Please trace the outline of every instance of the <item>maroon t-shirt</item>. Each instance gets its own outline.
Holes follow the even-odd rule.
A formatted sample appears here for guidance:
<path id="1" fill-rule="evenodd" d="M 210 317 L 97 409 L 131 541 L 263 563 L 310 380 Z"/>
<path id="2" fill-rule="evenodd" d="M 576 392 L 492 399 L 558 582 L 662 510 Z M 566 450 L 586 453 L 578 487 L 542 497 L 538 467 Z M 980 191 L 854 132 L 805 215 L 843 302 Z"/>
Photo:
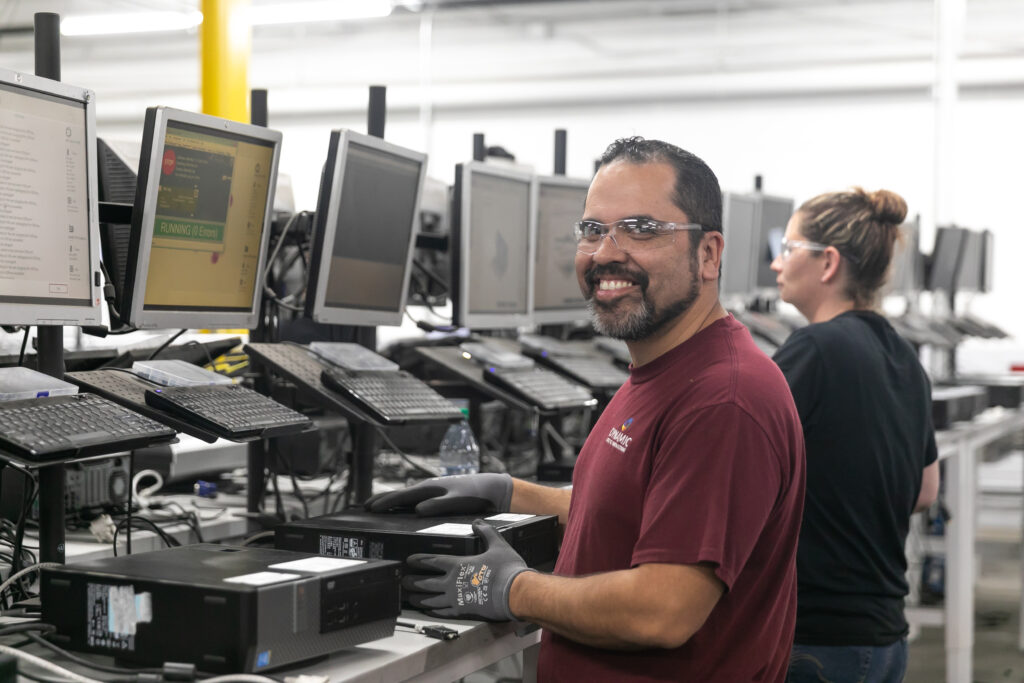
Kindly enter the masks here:
<path id="1" fill-rule="evenodd" d="M 747 330 L 729 315 L 650 363 L 636 369 L 608 405 L 582 449 L 575 468 L 568 522 L 555 574 L 575 576 L 626 569 L 646 563 L 711 564 L 727 589 L 700 630 L 679 649 L 623 652 L 593 648 L 545 631 L 537 669 L 541 681 L 603 681 L 784 682 L 794 633 L 796 606 L 795 558 L 804 497 L 804 446 L 801 426 L 788 386 L 778 367 L 756 347 Z"/>

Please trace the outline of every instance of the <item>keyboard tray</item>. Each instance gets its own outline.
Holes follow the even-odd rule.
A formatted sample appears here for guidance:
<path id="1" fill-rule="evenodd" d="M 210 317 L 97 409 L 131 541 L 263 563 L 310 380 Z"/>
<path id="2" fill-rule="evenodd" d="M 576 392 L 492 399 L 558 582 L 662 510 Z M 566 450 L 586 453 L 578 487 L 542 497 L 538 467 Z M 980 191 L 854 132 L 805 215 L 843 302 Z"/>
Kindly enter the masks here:
<path id="1" fill-rule="evenodd" d="M 352 418 L 382 425 L 394 425 L 444 421 L 457 421 L 464 418 L 460 411 L 457 416 L 453 411 L 448 416 L 432 415 L 407 415 L 401 416 L 382 414 L 349 392 L 341 393 L 325 386 L 322 379 L 323 372 L 331 366 L 318 358 L 301 345 L 286 343 L 250 343 L 245 348 L 254 364 L 267 366 L 272 373 L 290 381 L 312 402 Z M 409 381 L 424 384 L 406 371 L 397 371 Z"/>

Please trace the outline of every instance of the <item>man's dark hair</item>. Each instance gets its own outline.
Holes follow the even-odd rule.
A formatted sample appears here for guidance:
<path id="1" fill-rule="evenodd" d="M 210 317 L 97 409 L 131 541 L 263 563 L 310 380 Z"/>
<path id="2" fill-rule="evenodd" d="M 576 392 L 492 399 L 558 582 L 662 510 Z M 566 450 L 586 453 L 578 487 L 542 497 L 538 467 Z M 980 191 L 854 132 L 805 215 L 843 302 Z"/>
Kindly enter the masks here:
<path id="1" fill-rule="evenodd" d="M 600 159 L 600 167 L 622 158 L 633 164 L 666 163 L 675 168 L 676 176 L 675 189 L 672 200 L 687 216 L 690 221 L 702 225 L 705 231 L 722 232 L 722 203 L 720 187 L 716 176 L 706 163 L 698 157 L 672 144 L 657 140 L 648 140 L 641 137 L 616 139 L 605 151 Z M 699 241 L 701 233 L 693 232 L 694 242 Z"/>

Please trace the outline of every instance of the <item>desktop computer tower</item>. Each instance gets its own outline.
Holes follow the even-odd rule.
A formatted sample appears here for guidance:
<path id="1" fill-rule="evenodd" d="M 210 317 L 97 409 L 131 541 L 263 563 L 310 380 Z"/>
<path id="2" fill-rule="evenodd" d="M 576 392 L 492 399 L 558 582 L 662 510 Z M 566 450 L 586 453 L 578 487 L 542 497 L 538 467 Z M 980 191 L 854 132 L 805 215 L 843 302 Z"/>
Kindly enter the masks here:
<path id="1" fill-rule="evenodd" d="M 80 461 L 65 464 L 65 514 L 72 517 L 95 510 L 126 505 L 130 483 L 129 478 L 129 465 L 127 456 L 116 456 L 108 458 Z M 17 522 L 25 504 L 25 496 L 27 491 L 25 474 L 9 468 L 0 468 L 0 518 Z M 30 519 L 38 519 L 38 504 L 29 511 Z"/>
<path id="2" fill-rule="evenodd" d="M 420 517 L 412 513 L 372 513 L 353 509 L 340 513 L 286 523 L 275 528 L 275 547 L 332 557 L 377 558 L 404 562 L 408 556 L 418 553 L 458 555 L 473 555 L 483 551 L 483 542 L 472 533 L 470 526 L 475 519 L 482 518 L 496 528 L 531 568 L 553 569 L 559 542 L 557 516 L 507 514 L 491 515 L 467 515 L 436 517 Z"/>
<path id="3" fill-rule="evenodd" d="M 112 656 L 127 663 L 156 667 L 168 661 L 194 663 L 199 670 L 216 673 L 264 671 L 392 635 L 399 612 L 400 566 L 394 562 L 371 560 L 346 560 L 272 549 L 201 544 L 96 560 L 42 569 L 41 588 L 42 620 L 58 629 L 50 640 L 70 650 Z"/>

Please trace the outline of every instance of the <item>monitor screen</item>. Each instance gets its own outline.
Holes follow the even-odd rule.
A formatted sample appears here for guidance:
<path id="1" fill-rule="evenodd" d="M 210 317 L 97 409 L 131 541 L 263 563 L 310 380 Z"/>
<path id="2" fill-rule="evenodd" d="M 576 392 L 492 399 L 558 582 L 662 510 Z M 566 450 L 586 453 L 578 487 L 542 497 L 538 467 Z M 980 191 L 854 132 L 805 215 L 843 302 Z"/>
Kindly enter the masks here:
<path id="1" fill-rule="evenodd" d="M 755 222 L 757 214 L 758 199 L 754 196 L 729 193 L 723 193 L 723 227 L 724 249 L 722 256 L 721 295 L 744 296 L 753 294 L 755 289 L 753 274 L 755 251 L 754 238 L 757 233 Z"/>
<path id="2" fill-rule="evenodd" d="M 453 259 L 453 310 L 457 325 L 481 329 L 508 329 L 530 324 L 531 255 L 531 195 L 532 173 L 477 162 L 457 166 L 453 219 L 453 244 L 458 244 L 458 257 Z"/>
<path id="3" fill-rule="evenodd" d="M 128 320 L 138 328 L 181 327 L 255 327 L 258 315 L 262 276 L 281 138 L 277 131 L 203 115 L 160 107 L 147 109 L 126 274 L 125 295 Z"/>
<path id="4" fill-rule="evenodd" d="M 427 155 L 344 129 L 332 132 L 318 206 L 314 232 L 313 262 L 306 297 L 308 313 L 316 322 L 353 325 L 400 325 L 404 310 L 411 263 L 419 221 L 419 201 L 424 181 Z"/>
<path id="5" fill-rule="evenodd" d="M 586 303 L 579 286 L 575 268 L 576 243 L 572 232 L 574 223 L 581 219 L 589 187 L 589 181 L 558 176 L 537 178 L 535 182 L 534 205 L 536 214 L 534 242 L 535 246 L 533 312 L 533 322 L 545 324 L 571 323 L 588 319 Z"/>
<path id="6" fill-rule="evenodd" d="M 960 266 L 960 256 L 964 241 L 965 231 L 959 228 L 951 227 L 939 227 L 936 232 L 935 243 L 931 258 L 928 276 L 928 289 L 934 291 L 940 290 L 948 292 L 955 290 Z"/>
<path id="7" fill-rule="evenodd" d="M 985 244 L 985 239 L 983 233 L 979 231 L 965 230 L 963 240 L 962 249 L 956 283 L 956 291 L 967 292 L 978 292 L 983 291 L 983 280 Z"/>
<path id="8" fill-rule="evenodd" d="M 96 185 L 95 130 L 92 92 L 51 80 L 0 69 L 0 322 L 7 324 L 101 325 L 99 258 Z"/>
<path id="9" fill-rule="evenodd" d="M 755 240 L 755 261 L 752 267 L 755 277 L 756 288 L 776 288 L 776 274 L 770 267 L 776 253 L 780 250 L 779 243 L 784 235 L 786 226 L 794 211 L 794 203 L 792 199 L 760 195 L 754 195 L 758 200 Z"/>

